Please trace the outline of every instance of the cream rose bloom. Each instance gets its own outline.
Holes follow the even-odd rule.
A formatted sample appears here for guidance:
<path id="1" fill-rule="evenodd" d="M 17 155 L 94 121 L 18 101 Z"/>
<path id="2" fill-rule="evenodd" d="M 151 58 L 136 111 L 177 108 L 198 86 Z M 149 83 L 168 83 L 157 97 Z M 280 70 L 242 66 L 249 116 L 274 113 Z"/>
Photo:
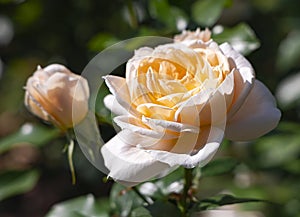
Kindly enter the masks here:
<path id="1" fill-rule="evenodd" d="M 126 66 L 126 78 L 108 75 L 104 78 L 112 94 L 103 99 L 105 104 L 116 116 L 113 121 L 121 128 L 120 132 L 103 146 L 101 151 L 104 158 L 105 165 L 110 171 L 109 176 L 127 185 L 133 185 L 158 176 L 164 172 L 181 165 L 187 168 L 192 168 L 198 165 L 203 166 L 212 158 L 224 138 L 238 141 L 255 139 L 275 128 L 280 118 L 280 112 L 276 107 L 275 100 L 270 91 L 259 81 L 255 79 L 254 69 L 247 60 L 227 43 L 219 45 L 211 39 L 209 30 L 202 31 L 198 30 L 194 32 L 186 31 L 175 37 L 174 43 L 162 45 L 155 48 L 144 47 L 137 50 Z"/>
<path id="2" fill-rule="evenodd" d="M 73 73 L 64 66 L 57 64 L 53 64 L 44 68 L 38 67 L 32 76 L 28 78 L 25 88 L 25 104 L 29 111 L 46 121 L 51 122 L 63 130 L 70 128 L 84 119 L 88 111 L 89 88 L 86 79 Z"/>

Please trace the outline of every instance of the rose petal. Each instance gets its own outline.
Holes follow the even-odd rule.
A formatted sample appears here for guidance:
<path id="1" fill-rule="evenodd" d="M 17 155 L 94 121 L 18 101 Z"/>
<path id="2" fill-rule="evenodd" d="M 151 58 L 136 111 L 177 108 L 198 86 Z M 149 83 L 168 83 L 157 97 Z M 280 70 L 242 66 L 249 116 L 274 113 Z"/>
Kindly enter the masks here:
<path id="1" fill-rule="evenodd" d="M 173 107 L 177 104 L 186 100 L 192 95 L 188 93 L 188 92 L 186 93 L 175 93 L 167 95 L 164 96 L 157 99 L 157 103 L 158 102 L 164 105 L 169 107 Z"/>
<path id="2" fill-rule="evenodd" d="M 236 69 L 234 72 L 234 85 L 235 91 L 233 101 L 234 102 L 232 106 L 228 115 L 228 117 L 232 117 L 234 114 L 240 107 L 244 101 L 244 100 L 250 92 L 254 82 L 255 76 L 254 69 L 246 58 L 235 50 L 234 49 L 231 45 L 227 43 L 224 43 L 219 46 L 222 51 L 224 55 L 228 57 L 231 64 L 231 67 Z"/>
<path id="3" fill-rule="evenodd" d="M 232 71 L 226 78 L 203 107 L 199 113 L 200 120 L 200 124 L 201 126 L 206 125 L 215 125 L 215 123 L 220 124 L 218 123 L 225 122 L 227 118 L 227 113 L 232 103 L 232 102 L 234 95 L 234 74 Z"/>
<path id="4" fill-rule="evenodd" d="M 167 164 L 171 167 L 178 165 L 181 165 L 187 168 L 192 168 L 198 165 L 203 166 L 211 160 L 211 159 L 218 149 L 223 138 L 224 132 L 221 126 L 221 128 L 215 127 L 211 127 L 207 141 L 207 142 L 203 148 L 199 150 L 195 155 L 184 154 L 172 153 L 167 151 L 151 150 L 147 150 L 148 153 L 155 159 L 159 161 Z M 183 143 L 184 144 L 178 144 L 178 147 L 184 147 L 187 143 L 186 139 L 179 141 Z"/>
<path id="5" fill-rule="evenodd" d="M 254 75 L 254 71 L 252 66 L 246 58 L 238 52 L 228 43 L 224 43 L 220 45 L 219 46 L 219 47 L 224 54 L 226 56 L 230 58 L 234 61 L 235 67 L 238 69 L 247 68 L 252 69 L 251 72 L 252 75 Z M 249 78 L 251 79 L 251 75 Z"/>
<path id="6" fill-rule="evenodd" d="M 171 139 L 177 137 L 177 135 L 172 134 L 168 133 L 164 130 L 165 131 L 156 131 L 151 129 L 141 121 L 141 119 L 136 118 L 132 116 L 118 116 L 114 118 L 115 123 L 122 129 L 126 129 L 138 134 L 149 137 L 153 139 L 159 140 L 164 139 Z"/>
<path id="7" fill-rule="evenodd" d="M 202 110 L 204 106 L 209 100 L 212 96 L 214 90 L 211 89 L 207 89 L 200 92 L 191 97 L 186 101 L 180 104 L 179 107 L 175 113 L 174 120 L 175 121 L 179 121 L 180 119 L 180 122 L 198 127 L 200 126 L 200 121 L 199 114 L 201 110 Z"/>
<path id="8" fill-rule="evenodd" d="M 131 99 L 132 104 L 136 105 L 135 106 L 143 103 L 152 102 L 154 98 L 152 95 L 156 93 L 152 93 L 144 84 L 144 82 L 141 82 L 139 79 L 143 78 L 143 76 L 138 76 L 140 77 L 135 77 L 131 79 L 126 78 L 127 86 L 129 89 L 130 101 Z"/>
<path id="9" fill-rule="evenodd" d="M 158 175 L 165 170 L 170 168 L 170 166 L 164 163 L 158 161 L 154 159 L 147 153 L 145 151 L 135 147 L 137 144 L 128 144 L 127 141 L 121 138 L 125 137 L 133 137 L 134 135 L 125 131 L 122 131 L 114 137 L 102 147 L 101 152 L 104 157 L 104 165 L 108 168 L 110 172 L 108 176 L 129 186 L 151 179 Z"/>
<path id="10" fill-rule="evenodd" d="M 172 153 L 183 154 L 190 154 L 197 149 L 198 143 L 199 138 L 202 134 L 191 132 L 193 131 L 181 131 L 178 136 L 179 137 L 175 139 L 169 143 L 169 150 L 160 149 L 159 147 L 160 143 L 157 143 L 156 146 L 152 146 L 151 148 L 154 148 L 159 150 L 168 151 Z M 161 142 L 162 144 L 164 143 L 162 142 Z"/>
<path id="11" fill-rule="evenodd" d="M 142 47 L 134 51 L 134 56 L 138 57 L 142 57 L 144 58 L 146 56 L 151 55 L 152 51 L 153 53 L 153 48 L 147 47 Z"/>
<path id="12" fill-rule="evenodd" d="M 137 111 L 146 116 L 163 119 L 169 119 L 173 117 L 175 112 L 175 110 L 169 107 L 157 104 L 151 103 L 146 103 L 142 104 L 141 103 L 138 107 L 137 105 Z"/>
<path id="13" fill-rule="evenodd" d="M 103 101 L 105 106 L 113 113 L 116 115 L 129 115 L 128 111 L 122 106 L 117 102 L 119 101 L 117 101 L 115 96 L 111 94 L 108 94 L 108 95 L 104 97 Z"/>
<path id="14" fill-rule="evenodd" d="M 137 144 L 139 147 L 147 149 L 168 151 L 176 153 L 183 153 L 187 154 L 200 149 L 206 142 L 209 137 L 210 129 L 208 127 L 201 129 L 201 133 L 199 134 L 200 130 L 192 126 L 185 125 L 178 123 L 177 124 L 169 122 L 168 123 L 164 123 L 158 120 L 150 123 L 149 120 L 154 120 L 149 118 L 147 122 L 143 117 L 144 124 L 138 119 L 134 117 L 123 116 L 115 117 L 115 122 L 122 128 L 135 135 L 133 142 L 130 137 L 125 138 L 123 139 L 131 144 Z M 145 128 L 144 123 L 150 125 L 161 124 L 161 126 L 156 125 L 154 130 Z M 161 127 L 163 126 L 167 126 L 168 125 L 169 129 Z M 179 124 L 183 128 L 179 131 Z M 137 142 L 137 137 L 139 139 Z"/>
<path id="15" fill-rule="evenodd" d="M 174 44 L 168 44 L 159 46 L 153 51 L 153 55 L 154 57 L 169 60 L 184 67 L 187 71 L 191 72 L 195 72 L 194 73 L 198 71 L 197 69 L 198 67 L 202 68 L 203 63 L 195 51 L 192 49 L 182 44 L 178 43 Z"/>
<path id="16" fill-rule="evenodd" d="M 110 92 L 115 96 L 115 98 L 117 101 L 124 109 L 133 114 L 135 114 L 137 113 L 133 107 L 132 106 L 130 97 L 127 84 L 125 78 L 117 76 L 116 76 L 109 75 L 104 77 L 106 83 L 109 88 Z"/>
<path id="17" fill-rule="evenodd" d="M 255 79 L 254 86 L 244 103 L 237 112 L 228 122 L 226 128 L 226 138 L 237 141 L 241 141 L 254 139 L 259 137 L 270 131 L 276 127 L 280 119 L 281 113 L 276 107 L 276 103 L 274 98 L 269 90 L 259 81 Z"/>
<path id="18" fill-rule="evenodd" d="M 47 121 L 49 121 L 49 114 L 41 107 L 39 103 L 37 103 L 31 95 L 27 92 L 25 92 L 24 102 L 26 107 L 34 114 L 43 119 Z"/>
<path id="19" fill-rule="evenodd" d="M 181 123 L 170 121 L 155 119 L 150 118 L 143 116 L 142 119 L 143 122 L 148 125 L 152 127 L 153 129 L 158 130 L 161 128 L 164 129 L 166 129 L 177 132 L 187 131 L 195 133 L 199 133 L 199 128 L 191 125 Z"/>
<path id="20" fill-rule="evenodd" d="M 43 71 L 48 72 L 46 73 L 52 74 L 57 72 L 61 72 L 65 73 L 72 74 L 71 71 L 64 66 L 60 64 L 52 64 L 50 65 L 46 66 L 48 67 L 43 68 Z"/>
<path id="21" fill-rule="evenodd" d="M 197 70 L 197 69 L 201 70 L 203 63 L 202 59 L 200 59 L 196 52 L 192 51 L 194 50 L 190 48 L 181 43 L 172 43 L 168 44 L 162 45 L 156 47 L 151 54 L 149 51 L 151 50 L 147 50 L 147 55 L 145 56 L 135 55 L 132 59 L 128 61 L 126 69 L 126 79 L 128 78 L 130 81 L 134 75 L 133 70 L 138 68 L 140 61 L 145 58 L 150 58 L 152 57 L 158 59 L 167 60 L 177 64 L 181 66 L 190 72 L 194 72 L 194 74 Z"/>
<path id="22" fill-rule="evenodd" d="M 200 27 L 199 29 L 198 27 L 195 31 L 183 30 L 181 34 L 175 35 L 174 38 L 175 43 L 183 43 L 191 41 L 195 41 L 199 43 L 204 43 L 208 41 L 211 41 L 211 32 L 210 30 L 206 28 L 206 29 L 201 31 Z"/>
<path id="23" fill-rule="evenodd" d="M 226 121 L 227 111 L 231 104 L 234 96 L 234 90 L 233 86 L 234 78 L 232 71 L 226 78 L 219 87 L 217 90 L 211 89 L 207 89 L 202 91 L 188 99 L 188 100 L 179 107 L 175 114 L 175 121 L 180 117 L 181 122 L 184 123 L 196 126 L 201 126 L 211 124 L 218 123 Z"/>
<path id="24" fill-rule="evenodd" d="M 144 80 L 146 81 L 147 87 L 150 91 L 152 93 L 161 96 L 162 94 L 166 94 L 163 91 L 163 89 L 158 81 L 158 73 L 155 71 L 153 71 L 152 67 L 150 67 L 147 72 L 146 74 L 142 74 L 138 76 L 142 77 L 140 76 L 145 76 Z"/>

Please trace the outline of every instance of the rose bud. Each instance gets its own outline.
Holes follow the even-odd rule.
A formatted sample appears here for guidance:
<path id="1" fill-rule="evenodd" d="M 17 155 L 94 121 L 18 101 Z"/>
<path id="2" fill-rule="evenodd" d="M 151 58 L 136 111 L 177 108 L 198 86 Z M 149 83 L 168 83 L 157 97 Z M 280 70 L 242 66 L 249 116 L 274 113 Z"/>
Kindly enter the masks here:
<path id="1" fill-rule="evenodd" d="M 89 89 L 87 79 L 73 73 L 63 65 L 53 64 L 44 68 L 38 67 L 32 76 L 28 78 L 25 88 L 25 104 L 29 111 L 44 120 L 52 123 L 63 130 L 70 128 L 82 121 L 88 112 Z"/>

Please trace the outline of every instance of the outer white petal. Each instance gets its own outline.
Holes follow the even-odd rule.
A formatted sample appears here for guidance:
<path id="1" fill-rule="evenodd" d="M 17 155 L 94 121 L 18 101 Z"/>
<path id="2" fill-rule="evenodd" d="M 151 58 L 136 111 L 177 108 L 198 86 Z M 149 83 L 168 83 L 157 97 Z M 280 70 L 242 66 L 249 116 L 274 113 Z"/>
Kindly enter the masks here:
<path id="1" fill-rule="evenodd" d="M 147 150 L 148 153 L 155 159 L 161 162 L 166 163 L 171 167 L 178 165 L 181 165 L 187 168 L 192 168 L 198 165 L 203 166 L 210 161 L 218 149 L 222 140 L 224 135 L 224 131 L 220 128 L 216 127 L 212 127 L 207 142 L 203 148 L 199 150 L 196 154 L 192 155 L 186 154 L 181 154 L 173 153 L 165 151 L 151 150 Z M 183 139 L 185 140 L 180 142 L 187 144 L 185 145 L 188 145 L 189 140 Z M 180 144 L 177 146 L 181 147 L 185 144 Z"/>
<path id="2" fill-rule="evenodd" d="M 235 80 L 234 84 L 235 92 L 233 102 L 234 102 L 228 115 L 230 117 L 238 110 L 244 101 L 244 100 L 248 95 L 252 89 L 255 77 L 254 69 L 246 58 L 234 49 L 231 45 L 227 43 L 224 43 L 219 46 L 224 55 L 229 58 L 229 60 L 231 67 L 236 69 L 234 79 Z"/>
<path id="3" fill-rule="evenodd" d="M 171 139 L 175 137 L 175 135 L 166 133 L 165 131 L 156 131 L 148 128 L 140 119 L 136 118 L 133 116 L 118 116 L 114 118 L 114 122 L 122 129 L 126 129 L 130 131 L 141 135 L 144 136 L 150 137 L 150 138 L 159 140 L 162 139 Z"/>
<path id="4" fill-rule="evenodd" d="M 255 80 L 254 86 L 244 103 L 233 117 L 229 120 L 226 127 L 226 132 L 225 137 L 231 140 L 240 141 L 249 140 L 257 138 L 265 134 L 270 131 L 276 127 L 280 119 L 281 113 L 276 107 L 276 103 L 274 98 L 271 93 L 264 84 L 257 80 Z"/>
<path id="5" fill-rule="evenodd" d="M 134 51 L 134 56 L 137 57 L 144 57 L 150 55 L 151 55 L 152 51 L 153 53 L 153 48 L 147 47 L 142 47 Z"/>
<path id="6" fill-rule="evenodd" d="M 43 69 L 38 67 L 38 70 L 42 70 L 46 72 L 49 75 L 53 74 L 57 72 L 59 72 L 71 74 L 71 71 L 64 66 L 65 65 L 57 64 L 51 64 L 44 68 Z"/>
<path id="7" fill-rule="evenodd" d="M 194 126 L 182 123 L 170 121 L 155 119 L 150 118 L 143 116 L 142 119 L 143 122 L 152 128 L 156 130 L 166 129 L 169 130 L 176 132 L 181 132 L 186 131 L 194 133 L 199 133 L 199 128 Z"/>
<path id="8" fill-rule="evenodd" d="M 246 58 L 233 48 L 230 44 L 226 43 L 224 43 L 219 46 L 221 50 L 224 54 L 226 56 L 230 58 L 234 61 L 234 65 L 235 64 L 237 69 L 248 68 L 252 70 L 251 73 L 253 75 L 254 75 L 254 71 L 252 66 Z M 252 78 L 250 77 L 249 77 L 250 79 Z"/>
<path id="9" fill-rule="evenodd" d="M 104 158 L 104 165 L 108 168 L 110 172 L 108 176 L 129 186 L 137 184 L 155 177 L 167 169 L 170 169 L 170 166 L 164 163 L 158 161 L 152 158 L 149 154 L 142 150 L 136 147 L 136 144 L 129 144 L 122 138 L 128 136 L 132 137 L 135 135 L 122 130 L 121 132 L 114 137 L 102 147 L 101 152 Z M 137 137 L 137 142 L 139 139 Z"/>
<path id="10" fill-rule="evenodd" d="M 110 92 L 115 96 L 115 98 L 120 105 L 126 110 L 131 113 L 135 114 L 136 112 L 134 108 L 132 107 L 129 93 L 125 78 L 117 76 L 116 76 L 109 75 L 104 77 L 106 83 L 109 88 Z"/>
<path id="11" fill-rule="evenodd" d="M 119 104 L 114 95 L 110 94 L 108 94 L 108 95 L 104 97 L 103 101 L 105 106 L 113 113 L 116 115 L 129 115 L 128 111 L 123 107 Z"/>

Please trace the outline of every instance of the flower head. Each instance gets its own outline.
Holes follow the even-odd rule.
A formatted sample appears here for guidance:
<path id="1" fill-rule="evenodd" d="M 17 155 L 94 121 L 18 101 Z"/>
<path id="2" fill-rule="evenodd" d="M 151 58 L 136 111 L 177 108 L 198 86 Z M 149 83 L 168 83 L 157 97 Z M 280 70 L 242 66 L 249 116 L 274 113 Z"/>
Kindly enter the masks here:
<path id="1" fill-rule="evenodd" d="M 51 122 L 60 128 L 65 130 L 80 122 L 86 115 L 88 111 L 89 90 L 87 81 L 82 77 L 73 73 L 62 65 L 57 64 L 53 64 L 43 68 L 39 66 L 32 76 L 28 78 L 25 88 L 25 104 L 29 111 L 46 121 Z"/>
<path id="2" fill-rule="evenodd" d="M 203 166 L 213 157 L 224 137 L 233 140 L 250 140 L 259 137 L 273 129 L 277 124 L 280 118 L 280 112 L 276 107 L 274 98 L 270 92 L 262 83 L 255 79 L 255 73 L 250 63 L 227 43 L 219 45 L 211 39 L 209 30 L 201 31 L 196 29 L 196 32 L 187 31 L 176 37 L 174 43 L 161 45 L 153 49 L 147 47 L 139 48 L 128 62 L 126 68 L 126 78 L 114 76 L 106 76 L 105 80 L 112 94 L 107 96 L 103 102 L 117 115 L 113 120 L 122 129 L 118 134 L 103 146 L 102 151 L 106 167 L 110 170 L 109 176 L 128 185 L 133 185 L 158 175 L 165 170 L 169 170 L 179 165 L 189 168 L 199 165 Z"/>

